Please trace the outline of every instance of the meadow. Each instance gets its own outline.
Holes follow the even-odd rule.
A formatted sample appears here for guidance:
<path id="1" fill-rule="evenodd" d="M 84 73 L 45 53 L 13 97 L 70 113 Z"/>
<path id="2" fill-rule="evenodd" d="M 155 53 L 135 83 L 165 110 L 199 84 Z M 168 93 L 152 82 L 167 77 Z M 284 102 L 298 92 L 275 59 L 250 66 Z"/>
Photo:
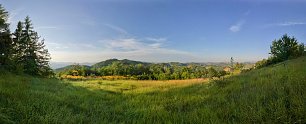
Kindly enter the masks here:
<path id="1" fill-rule="evenodd" d="M 50 79 L 38 78 L 22 75 L 16 75 L 9 73 L 0 73 L 0 123 L 264 123 L 306 123 L 306 57 L 302 57 L 297 59 L 287 61 L 259 69 L 254 70 L 234 76 L 226 78 L 221 78 L 217 80 L 198 79 L 186 80 L 152 81 L 122 80 L 116 80 L 112 81 L 104 80 L 74 81 L 61 81 L 57 79 Z"/>

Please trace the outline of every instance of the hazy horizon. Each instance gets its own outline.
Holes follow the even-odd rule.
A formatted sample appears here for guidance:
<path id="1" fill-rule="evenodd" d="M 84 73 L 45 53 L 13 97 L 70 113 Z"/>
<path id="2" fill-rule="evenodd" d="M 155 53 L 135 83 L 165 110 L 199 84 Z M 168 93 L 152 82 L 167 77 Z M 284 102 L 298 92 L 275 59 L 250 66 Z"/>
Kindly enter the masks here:
<path id="1" fill-rule="evenodd" d="M 257 1 L 253 0 L 220 0 L 216 1 L 206 0 L 201 1 L 193 0 L 192 1 L 154 0 L 143 1 L 137 0 L 116 0 L 112 1 L 108 0 L 104 0 L 100 1 L 94 0 L 83 1 L 79 0 L 72 1 L 72 0 L 63 1 L 59 0 L 47 1 L 39 1 L 35 0 L 23 1 L 11 0 L 9 1 L 1 0 L 1 4 L 7 9 L 10 15 L 9 21 L 11 30 L 15 30 L 17 22 L 24 19 L 29 14 L 35 29 L 44 40 L 52 58 L 52 62 L 93 63 L 113 58 L 134 60 L 148 62 L 228 62 L 231 56 L 238 62 L 252 62 L 260 60 L 269 56 L 269 47 L 274 39 L 278 39 L 284 34 L 296 37 L 299 42 L 305 43 L 306 37 L 306 18 L 305 14 L 306 10 L 306 1 L 302 0 L 283 0 L 279 1 L 271 0 L 265 1 L 261 0 Z"/>

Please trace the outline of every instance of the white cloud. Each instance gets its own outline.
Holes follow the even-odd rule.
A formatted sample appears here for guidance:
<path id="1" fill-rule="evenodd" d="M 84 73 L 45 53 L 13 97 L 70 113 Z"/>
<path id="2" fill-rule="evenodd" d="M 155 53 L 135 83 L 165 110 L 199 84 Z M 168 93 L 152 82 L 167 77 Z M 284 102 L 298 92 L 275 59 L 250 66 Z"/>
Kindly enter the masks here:
<path id="1" fill-rule="evenodd" d="M 157 38 L 147 37 L 146 40 L 157 42 L 164 42 L 168 40 L 165 38 Z"/>
<path id="2" fill-rule="evenodd" d="M 150 41 L 146 38 L 142 39 L 132 38 L 124 38 L 120 39 L 103 40 L 99 41 L 94 44 L 74 44 L 76 45 L 70 44 L 50 43 L 46 46 L 56 46 L 61 48 L 57 50 L 50 50 L 52 61 L 61 62 L 74 62 L 78 63 L 89 62 L 93 63 L 98 62 L 105 60 L 114 58 L 121 59 L 128 59 L 149 62 L 206 62 L 227 61 L 228 56 L 215 53 L 211 53 L 207 54 L 203 53 L 202 55 L 194 53 L 165 47 L 165 44 L 167 41 L 160 42 L 160 40 L 154 42 Z M 247 57 L 237 55 L 236 60 L 241 61 L 250 61 L 247 59 L 238 59 L 241 58 L 249 58 Z M 254 54 L 252 60 L 258 60 Z M 164 39 L 162 38 L 156 38 L 159 39 Z"/>
<path id="3" fill-rule="evenodd" d="M 237 23 L 233 25 L 228 29 L 233 32 L 237 32 L 240 31 L 245 22 L 246 21 L 241 20 L 243 21 L 240 21 Z"/>
<path id="4" fill-rule="evenodd" d="M 128 38 L 124 39 L 119 39 L 105 40 L 99 41 L 100 45 L 95 45 L 96 49 L 88 49 L 70 52 L 68 51 L 60 51 L 58 50 L 54 51 L 50 51 L 52 57 L 52 61 L 56 61 L 85 62 L 96 62 L 104 60 L 113 58 L 124 59 L 129 59 L 142 61 L 153 62 L 162 62 L 177 61 L 184 62 L 197 61 L 201 61 L 201 57 L 189 52 L 172 49 L 164 48 L 163 42 L 159 40 L 154 42 L 152 41 L 142 40 L 134 38 Z M 98 50 L 97 46 L 102 46 Z M 57 45 L 59 44 L 54 44 Z"/>
<path id="5" fill-rule="evenodd" d="M 142 40 L 134 38 L 127 38 L 123 39 L 107 40 L 100 41 L 104 44 L 104 46 L 107 48 L 112 50 L 121 51 L 138 51 L 145 50 L 156 49 L 160 49 L 164 42 L 165 41 L 164 38 L 157 39 L 151 40 L 153 39 L 148 40 L 147 38 L 144 40 Z M 161 40 L 162 39 L 164 40 Z"/>
<path id="6" fill-rule="evenodd" d="M 78 51 L 72 52 L 62 51 L 58 51 L 50 52 L 52 57 L 52 61 L 63 62 L 97 62 L 112 58 L 123 59 L 127 59 L 143 61 L 150 62 L 170 62 L 174 61 L 185 62 L 197 61 L 201 61 L 200 58 L 190 53 L 176 50 L 172 50 L 162 49 L 155 50 L 149 49 L 150 50 L 138 51 L 125 51 L 127 52 L 121 51 L 114 51 L 108 50 L 98 51 Z"/>
<path id="7" fill-rule="evenodd" d="M 124 29 L 120 27 L 114 25 L 108 24 L 103 24 L 113 30 L 117 32 L 121 35 L 123 35 L 123 37 L 112 39 L 107 39 L 101 40 L 97 42 L 65 42 L 61 43 L 57 42 L 51 42 L 47 45 L 50 51 L 52 57 L 52 61 L 58 61 L 58 62 L 62 61 L 68 62 L 66 61 L 75 62 L 96 62 L 112 58 L 138 60 L 142 61 L 157 62 L 180 61 L 180 62 L 193 61 L 199 61 L 200 57 L 188 52 L 184 51 L 177 50 L 165 47 L 165 43 L 169 41 L 165 38 L 161 37 L 154 37 L 136 38 L 132 36 Z"/>
<path id="8" fill-rule="evenodd" d="M 152 43 L 154 44 L 149 44 L 149 47 L 151 47 L 155 49 L 160 48 L 162 45 L 162 43 Z"/>
<path id="9" fill-rule="evenodd" d="M 245 18 L 250 15 L 251 11 L 251 9 L 250 9 L 246 11 L 245 11 L 242 16 L 242 17 L 238 22 L 233 25 L 230 26 L 229 30 L 233 32 L 239 32 L 240 31 L 242 27 L 245 23 L 246 22 L 244 18 Z"/>
<path id="10" fill-rule="evenodd" d="M 144 44 L 140 42 L 139 42 L 135 39 L 129 38 L 131 39 L 123 39 L 111 40 L 107 41 L 105 45 L 106 45 L 106 47 L 110 49 L 116 50 L 120 49 L 118 50 L 130 51 L 137 50 L 141 49 L 147 45 L 145 44 Z"/>
<path id="11" fill-rule="evenodd" d="M 97 50 L 98 48 L 99 47 L 90 43 L 79 43 L 67 42 L 63 43 L 55 42 L 45 41 L 45 43 L 47 47 L 50 51 L 69 51 L 73 53 L 72 51 L 76 51 L 89 50 Z"/>

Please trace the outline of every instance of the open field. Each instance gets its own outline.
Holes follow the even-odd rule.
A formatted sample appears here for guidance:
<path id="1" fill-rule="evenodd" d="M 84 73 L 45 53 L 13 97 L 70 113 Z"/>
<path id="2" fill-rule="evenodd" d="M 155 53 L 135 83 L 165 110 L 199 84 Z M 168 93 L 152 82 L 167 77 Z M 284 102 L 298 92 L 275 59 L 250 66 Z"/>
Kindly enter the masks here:
<path id="1" fill-rule="evenodd" d="M 78 81 L 67 81 L 70 83 L 74 86 L 77 86 L 84 87 L 90 90 L 105 90 L 110 92 L 129 93 L 143 93 L 155 91 L 165 91 L 176 88 L 180 88 L 192 85 L 203 84 L 204 84 L 208 83 L 209 79 L 191 79 L 187 80 L 171 80 L 159 81 L 139 80 L 117 80 L 113 81 L 105 80 L 98 80 Z"/>
<path id="2" fill-rule="evenodd" d="M 273 123 L 306 123 L 306 56 L 301 58 L 284 62 L 279 64 L 248 72 L 240 75 L 227 78 L 223 80 L 211 81 L 195 79 L 193 80 L 169 81 L 135 81 L 131 80 L 119 81 L 94 80 L 85 82 L 81 81 L 60 81 L 56 79 L 49 79 L 35 78 L 28 76 L 18 76 L 7 73 L 0 73 L 0 123 L 108 123 L 238 123 L 258 123 L 262 122 Z"/>

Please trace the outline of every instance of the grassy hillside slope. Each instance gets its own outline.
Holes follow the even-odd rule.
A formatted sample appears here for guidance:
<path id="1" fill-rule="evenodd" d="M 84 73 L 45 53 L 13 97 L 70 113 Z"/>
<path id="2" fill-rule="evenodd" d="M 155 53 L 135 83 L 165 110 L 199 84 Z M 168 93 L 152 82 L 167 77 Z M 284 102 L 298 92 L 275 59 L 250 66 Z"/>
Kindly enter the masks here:
<path id="1" fill-rule="evenodd" d="M 139 81 L 102 81 L 100 80 L 84 82 L 63 82 L 53 79 L 43 79 L 24 76 L 18 76 L 1 71 L 0 76 L 0 123 L 13 123 L 17 122 L 26 123 L 129 123 L 222 123 L 233 123 L 237 122 L 244 123 L 257 123 L 261 122 L 276 123 L 306 123 L 306 57 L 302 57 L 297 59 L 284 62 L 279 64 L 245 73 L 238 76 L 228 78 L 223 80 L 207 82 L 205 81 L 191 80 L 182 82 L 178 81 Z"/>

